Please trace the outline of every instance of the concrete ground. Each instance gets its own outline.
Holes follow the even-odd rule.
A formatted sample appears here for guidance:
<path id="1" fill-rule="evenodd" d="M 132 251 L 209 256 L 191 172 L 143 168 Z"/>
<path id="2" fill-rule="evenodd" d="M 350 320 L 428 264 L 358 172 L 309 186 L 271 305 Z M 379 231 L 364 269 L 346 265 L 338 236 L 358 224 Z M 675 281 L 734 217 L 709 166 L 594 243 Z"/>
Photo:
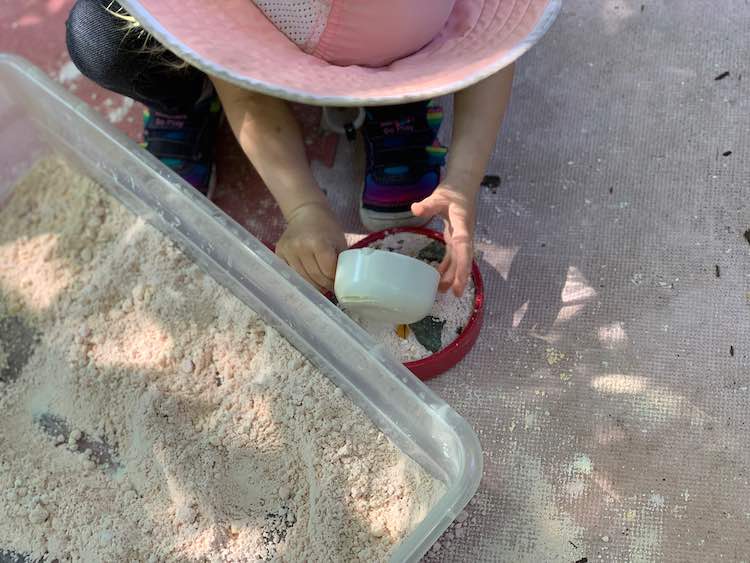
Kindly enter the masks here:
<path id="1" fill-rule="evenodd" d="M 750 227 L 747 153 L 750 8 L 745 0 L 675 2 L 666 0 L 568 0 L 559 19 L 542 43 L 519 61 L 512 105 L 489 170 L 503 178 L 500 188 L 481 193 L 477 241 L 487 293 L 486 326 L 473 352 L 455 369 L 429 384 L 478 430 L 485 453 L 485 474 L 479 494 L 460 530 L 453 528 L 426 559 L 446 561 L 750 561 L 750 413 L 750 243 L 742 234 Z M 22 53 L 136 136 L 140 113 L 125 100 L 92 87 L 71 68 L 64 53 L 62 24 L 69 0 L 0 0 L 0 49 Z M 221 141 L 219 202 L 259 237 L 272 238 L 283 228 L 274 207 L 226 134 Z M 352 146 L 341 142 L 333 169 L 315 162 L 316 171 L 353 236 L 364 232 L 357 220 Z M 315 113 L 304 109 L 313 154 L 325 162 L 332 157 L 334 142 L 314 131 Z"/>

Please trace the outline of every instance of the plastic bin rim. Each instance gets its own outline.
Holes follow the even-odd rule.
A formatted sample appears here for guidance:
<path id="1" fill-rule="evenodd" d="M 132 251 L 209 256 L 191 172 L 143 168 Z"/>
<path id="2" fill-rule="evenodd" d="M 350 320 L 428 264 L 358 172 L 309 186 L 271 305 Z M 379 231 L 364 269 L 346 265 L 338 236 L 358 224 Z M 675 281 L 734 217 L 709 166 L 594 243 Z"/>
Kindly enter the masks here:
<path id="1" fill-rule="evenodd" d="M 418 532 L 425 542 L 404 555 L 411 561 L 419 559 L 466 505 L 478 488 L 482 476 L 483 456 L 478 436 L 466 420 L 462 417 L 447 403 L 415 376 L 406 370 L 409 375 L 405 380 L 397 376 L 389 366 L 383 366 L 393 373 L 395 382 L 406 387 L 432 410 L 438 412 L 457 439 L 463 444 L 464 462 L 459 469 L 455 485 L 449 487 L 424 520 L 395 548 L 394 556 L 398 554 L 399 548 Z M 102 118 L 94 109 L 55 82 L 40 69 L 22 57 L 7 53 L 0 53 L 0 67 L 7 67 L 24 79 L 31 81 L 48 95 L 66 106 L 90 126 L 107 136 L 115 143 L 131 152 L 145 165 L 167 182 L 181 185 L 180 191 L 193 192 L 187 183 L 160 163 L 135 142 Z M 204 198 L 192 198 L 195 204 L 201 206 L 212 219 L 219 221 L 229 234 L 254 253 L 268 252 L 266 246 L 213 204 Z M 303 296 L 320 305 L 314 289 L 310 286 L 309 291 L 299 289 Z M 431 512 L 437 516 L 428 529 L 424 529 Z"/>

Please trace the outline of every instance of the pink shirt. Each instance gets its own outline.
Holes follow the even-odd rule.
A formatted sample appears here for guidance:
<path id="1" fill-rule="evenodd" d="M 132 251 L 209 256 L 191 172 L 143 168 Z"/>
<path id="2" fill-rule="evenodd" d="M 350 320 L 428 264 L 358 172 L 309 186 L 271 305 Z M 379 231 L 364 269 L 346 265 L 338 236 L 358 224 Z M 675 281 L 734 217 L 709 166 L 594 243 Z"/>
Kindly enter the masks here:
<path id="1" fill-rule="evenodd" d="M 438 35 L 445 25 L 453 8 L 455 0 L 253 0 L 256 5 L 276 27 L 303 50 L 330 63 L 338 65 L 384 66 L 417 51 Z"/>

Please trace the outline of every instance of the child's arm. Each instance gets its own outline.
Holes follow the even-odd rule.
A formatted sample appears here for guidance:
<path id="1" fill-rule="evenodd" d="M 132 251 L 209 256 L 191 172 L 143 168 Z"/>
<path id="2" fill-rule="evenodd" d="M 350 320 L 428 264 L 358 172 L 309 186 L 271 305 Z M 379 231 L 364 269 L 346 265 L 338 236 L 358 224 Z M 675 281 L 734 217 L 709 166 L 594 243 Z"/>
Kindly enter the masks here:
<path id="1" fill-rule="evenodd" d="M 441 275 L 441 290 L 452 288 L 456 296 L 463 293 L 471 271 L 477 195 L 490 157 L 495 146 L 498 132 L 510 98 L 514 66 L 510 66 L 479 83 L 454 94 L 454 124 L 446 177 L 430 197 L 412 205 L 412 212 L 419 216 L 441 215 L 445 221 L 445 236 L 447 243 L 447 254 L 439 268 Z"/>
<path id="2" fill-rule="evenodd" d="M 305 278 L 318 286 L 329 289 L 333 286 L 338 252 L 346 248 L 346 241 L 341 227 L 312 174 L 306 155 L 300 128 L 286 101 L 244 90 L 214 77 L 211 77 L 223 105 L 226 116 L 242 148 L 275 198 L 288 224 L 287 228 L 276 246 L 276 253 Z"/>

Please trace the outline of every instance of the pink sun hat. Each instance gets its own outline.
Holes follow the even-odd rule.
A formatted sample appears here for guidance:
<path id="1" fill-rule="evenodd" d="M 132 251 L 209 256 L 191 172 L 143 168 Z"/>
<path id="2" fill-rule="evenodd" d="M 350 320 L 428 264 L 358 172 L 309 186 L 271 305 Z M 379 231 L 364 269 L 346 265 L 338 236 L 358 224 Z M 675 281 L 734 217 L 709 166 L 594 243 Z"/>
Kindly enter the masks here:
<path id="1" fill-rule="evenodd" d="M 246 89 L 297 102 L 333 106 L 363 106 L 397 104 L 427 99 L 461 90 L 508 66 L 537 42 L 549 28 L 560 10 L 560 0 L 120 0 L 120 4 L 148 31 L 168 49 L 196 68 Z"/>

